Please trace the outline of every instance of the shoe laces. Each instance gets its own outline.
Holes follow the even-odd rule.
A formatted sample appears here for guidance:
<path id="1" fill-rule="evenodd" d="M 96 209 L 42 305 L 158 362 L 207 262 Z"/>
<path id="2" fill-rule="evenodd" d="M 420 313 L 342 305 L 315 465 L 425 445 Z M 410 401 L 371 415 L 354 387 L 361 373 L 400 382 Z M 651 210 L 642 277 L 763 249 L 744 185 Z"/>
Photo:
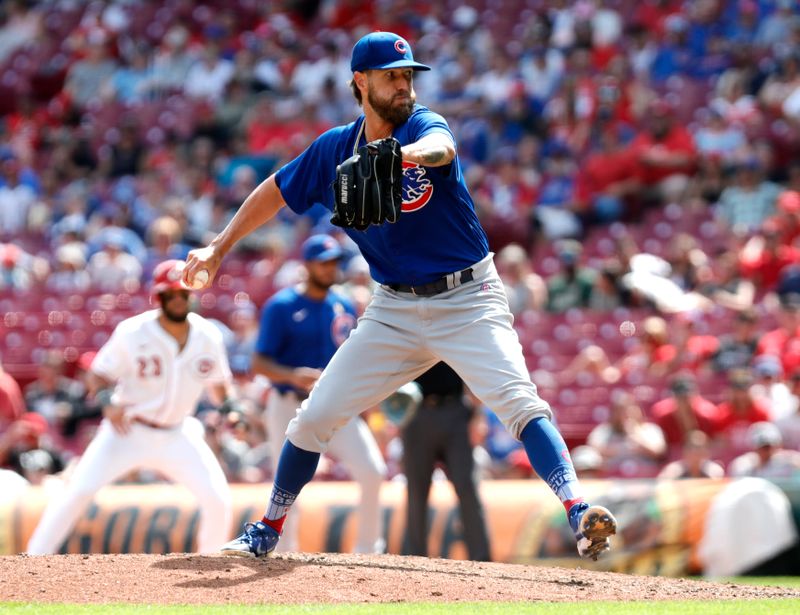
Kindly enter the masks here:
<path id="1" fill-rule="evenodd" d="M 244 528 L 244 535 L 251 541 L 255 539 L 257 535 L 261 533 L 260 529 L 255 522 L 246 522 Z"/>

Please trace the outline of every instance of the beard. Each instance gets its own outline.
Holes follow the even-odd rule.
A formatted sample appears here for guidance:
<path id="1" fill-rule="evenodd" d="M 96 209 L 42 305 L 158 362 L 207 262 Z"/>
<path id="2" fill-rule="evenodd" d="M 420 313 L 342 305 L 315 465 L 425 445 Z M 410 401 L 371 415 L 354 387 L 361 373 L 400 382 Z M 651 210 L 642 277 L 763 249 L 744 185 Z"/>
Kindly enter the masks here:
<path id="1" fill-rule="evenodd" d="M 170 308 L 162 303 L 162 307 L 161 310 L 165 318 L 170 321 L 176 323 L 182 323 L 186 321 L 188 316 L 189 310 L 177 311 Z"/>
<path id="2" fill-rule="evenodd" d="M 411 116 L 416 99 L 415 92 L 411 90 L 408 98 L 401 101 L 395 99 L 394 97 L 389 99 L 382 99 L 377 96 L 371 84 L 368 85 L 367 99 L 370 105 L 380 118 L 394 126 L 398 126 L 404 123 Z"/>

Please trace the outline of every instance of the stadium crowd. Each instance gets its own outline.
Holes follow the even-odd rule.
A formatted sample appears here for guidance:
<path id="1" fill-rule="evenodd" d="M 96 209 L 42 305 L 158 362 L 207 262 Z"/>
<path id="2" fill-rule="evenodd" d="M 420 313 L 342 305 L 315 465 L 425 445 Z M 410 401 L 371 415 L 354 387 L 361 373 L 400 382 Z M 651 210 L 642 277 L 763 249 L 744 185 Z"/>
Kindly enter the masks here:
<path id="1" fill-rule="evenodd" d="M 414 80 L 419 101 L 446 116 L 458 139 L 459 156 L 499 266 L 534 380 L 554 408 L 580 474 L 587 477 L 787 476 L 800 474 L 800 7 L 795 0 L 489 0 L 434 2 L 387 0 L 256 1 L 120 0 L 106 2 L 9 0 L 0 7 L 0 368 L 0 465 L 39 485 L 81 453 L 101 415 L 82 382 L 94 353 L 119 321 L 149 307 L 148 284 L 154 266 L 165 258 L 181 258 L 222 229 L 246 195 L 269 173 L 301 151 L 316 134 L 359 113 L 348 84 L 350 47 L 365 31 L 392 30 L 413 41 L 416 55 L 435 69 Z M 364 262 L 321 206 L 301 218 L 283 214 L 256 233 L 227 261 L 213 289 L 196 294 L 196 310 L 223 328 L 246 412 L 223 415 L 208 405 L 198 410 L 230 481 L 268 481 L 272 472 L 261 415 L 270 384 L 248 373 L 260 307 L 268 296 L 302 276 L 297 247 L 312 232 L 332 232 L 347 250 L 341 287 L 363 310 L 373 287 Z M 523 454 L 487 407 L 473 426 L 476 455 L 485 478 L 527 477 L 533 473 Z M 401 476 L 398 428 L 376 408 L 366 415 L 394 476 Z M 319 476 L 344 479 L 343 469 L 332 458 L 320 465 Z M 159 480 L 141 473 L 131 480 Z"/>

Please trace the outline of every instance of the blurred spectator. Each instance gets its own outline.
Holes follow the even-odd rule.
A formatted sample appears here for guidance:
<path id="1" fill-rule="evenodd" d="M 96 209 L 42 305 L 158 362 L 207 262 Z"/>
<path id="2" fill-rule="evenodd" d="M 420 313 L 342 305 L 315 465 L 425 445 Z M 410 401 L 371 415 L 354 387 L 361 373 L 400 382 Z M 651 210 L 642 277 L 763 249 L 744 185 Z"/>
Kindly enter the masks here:
<path id="1" fill-rule="evenodd" d="M 553 312 L 565 312 L 571 308 L 581 308 L 588 307 L 590 302 L 596 274 L 594 270 L 580 265 L 582 250 L 581 244 L 574 240 L 565 240 L 557 246 L 558 257 L 561 265 L 561 271 L 550 277 L 547 281 L 547 310 Z"/>
<path id="2" fill-rule="evenodd" d="M 752 280 L 747 279 L 742 276 L 736 254 L 731 251 L 725 251 L 720 254 L 707 265 L 706 272 L 699 281 L 698 291 L 721 307 L 738 312 L 752 311 L 756 292 L 756 288 Z"/>
<path id="3" fill-rule="evenodd" d="M 108 45 L 109 45 L 108 37 L 102 30 L 98 29 L 89 33 L 87 38 L 86 55 L 72 64 L 67 72 L 64 90 L 69 96 L 70 102 L 81 111 L 91 101 L 97 99 L 106 81 L 110 79 L 116 70 L 116 63 L 109 55 Z"/>
<path id="4" fill-rule="evenodd" d="M 752 450 L 741 455 L 732 460 L 729 466 L 729 475 L 735 477 L 753 476 L 768 479 L 786 479 L 800 476 L 800 452 L 782 448 L 783 442 L 780 431 L 772 422 L 757 422 L 750 426 L 747 432 L 747 442 Z"/>
<path id="5" fill-rule="evenodd" d="M 758 317 L 753 309 L 747 309 L 735 314 L 732 323 L 732 332 L 721 335 L 719 341 L 719 347 L 711 358 L 711 366 L 716 372 L 725 373 L 733 369 L 748 367 L 756 353 L 760 333 L 758 329 Z"/>
<path id="6" fill-rule="evenodd" d="M 102 176 L 112 179 L 127 176 L 136 176 L 142 171 L 145 155 L 145 146 L 139 133 L 140 128 L 137 120 L 131 117 L 125 117 L 120 122 L 119 129 L 115 134 L 115 138 L 111 144 L 101 149 L 101 155 L 99 163 L 99 171 Z"/>
<path id="7" fill-rule="evenodd" d="M 695 137 L 698 153 L 702 157 L 725 162 L 734 159 L 739 159 L 743 156 L 747 142 L 746 135 L 739 126 L 727 122 L 722 112 L 716 108 L 704 109 L 702 115 L 702 124 Z"/>
<path id="8" fill-rule="evenodd" d="M 189 251 L 190 247 L 182 242 L 183 236 L 183 230 L 178 220 L 171 216 L 162 216 L 153 221 L 147 231 L 148 254 L 147 260 L 143 265 L 144 275 L 149 278 L 156 265 L 165 260 L 173 259 L 184 260 Z"/>
<path id="9" fill-rule="evenodd" d="M 716 88 L 716 96 L 710 101 L 710 108 L 721 116 L 726 125 L 738 127 L 756 127 L 760 124 L 761 118 L 756 99 L 746 91 L 745 73 L 738 69 L 729 69 L 722 74 L 717 81 Z"/>
<path id="10" fill-rule="evenodd" d="M 729 382 L 726 394 L 727 399 L 717 406 L 719 433 L 725 437 L 734 451 L 740 451 L 747 447 L 745 433 L 751 424 L 758 422 L 771 420 L 770 409 L 765 400 L 754 397 L 749 390 L 754 381 L 751 372 L 747 369 L 734 369 L 729 372 L 728 377 Z"/>
<path id="11" fill-rule="evenodd" d="M 752 156 L 736 165 L 734 172 L 735 183 L 724 189 L 721 195 L 716 210 L 717 217 L 736 233 L 745 234 L 758 229 L 775 211 L 775 205 L 780 189 L 776 184 L 763 179 L 762 170 L 758 161 Z"/>
<path id="12" fill-rule="evenodd" d="M 154 82 L 153 77 L 152 50 L 146 42 L 140 42 L 130 46 L 126 59 L 127 63 L 116 68 L 110 77 L 105 83 L 101 92 L 104 96 L 129 106 L 138 103 L 142 103 L 151 99 Z"/>
<path id="13" fill-rule="evenodd" d="M 666 375 L 676 357 L 677 352 L 675 346 L 671 344 L 669 339 L 667 322 L 661 316 L 648 316 L 641 325 L 642 333 L 638 341 L 639 343 L 630 350 L 620 359 L 619 366 L 623 373 L 627 374 L 637 372 L 644 372 L 658 377 Z"/>
<path id="14" fill-rule="evenodd" d="M 767 77 L 759 93 L 759 100 L 766 110 L 774 115 L 782 114 L 784 102 L 800 88 L 800 54 L 795 51 L 778 60 L 777 66 Z"/>
<path id="15" fill-rule="evenodd" d="M 28 6 L 29 3 L 24 0 L 6 0 L 3 7 L 3 24 L 0 30 L 0 63 L 4 63 L 16 50 L 27 45 L 34 44 L 42 33 L 42 13 L 37 6 Z"/>
<path id="16" fill-rule="evenodd" d="M 570 452 L 570 456 L 577 474 L 580 479 L 602 478 L 606 475 L 603 469 L 603 459 L 600 453 L 590 445 L 581 445 L 576 447 Z"/>
<path id="17" fill-rule="evenodd" d="M 776 290 L 784 270 L 800 261 L 800 250 L 793 246 L 782 243 L 781 238 L 782 230 L 774 217 L 765 221 L 759 233 L 752 236 L 747 242 L 740 252 L 740 265 L 743 275 L 753 280 L 757 287 L 767 291 Z"/>
<path id="18" fill-rule="evenodd" d="M 503 282 L 511 311 L 516 316 L 529 309 L 540 310 L 547 301 L 547 287 L 541 276 L 534 272 L 530 258 L 519 244 L 509 244 L 498 253 L 496 260 L 498 272 Z"/>
<path id="19" fill-rule="evenodd" d="M 663 82 L 673 75 L 689 73 L 692 68 L 693 56 L 688 44 L 688 20 L 677 12 L 660 16 L 658 20 L 662 26 L 664 35 L 658 45 L 657 50 L 651 64 L 650 77 L 656 82 Z"/>
<path id="20" fill-rule="evenodd" d="M 0 154 L 0 237 L 16 235 L 25 231 L 28 226 L 28 216 L 30 208 L 35 204 L 36 194 L 34 190 L 29 184 L 22 181 L 20 163 L 11 153 Z"/>
<path id="21" fill-rule="evenodd" d="M 55 267 L 46 280 L 47 289 L 60 293 L 79 292 L 87 290 L 91 284 L 90 274 L 86 270 L 86 245 L 79 242 L 70 242 L 59 247 L 55 253 Z"/>
<path id="22" fill-rule="evenodd" d="M 246 376 L 251 374 L 251 362 L 258 333 L 258 316 L 256 306 L 249 302 L 235 307 L 229 317 L 231 337 L 225 340 L 230 366 L 233 373 L 238 376 Z"/>
<path id="23" fill-rule="evenodd" d="M 587 444 L 595 449 L 603 458 L 603 469 L 606 475 L 634 477 L 655 476 L 660 466 L 660 462 L 666 452 L 666 443 L 661 429 L 656 424 L 646 421 L 641 409 L 629 392 L 618 390 L 612 393 L 609 418 L 607 422 L 601 422 L 591 431 L 587 439 Z"/>
<path id="24" fill-rule="evenodd" d="M 775 0 L 775 10 L 764 18 L 759 27 L 756 36 L 756 44 L 761 47 L 772 47 L 777 45 L 790 39 L 792 34 L 792 29 L 797 27 L 800 19 L 795 13 L 795 0 Z"/>
<path id="25" fill-rule="evenodd" d="M 689 178 L 695 172 L 696 152 L 694 140 L 687 128 L 677 121 L 670 104 L 662 100 L 657 100 L 650 104 L 642 121 L 644 128 L 633 140 L 630 147 L 636 157 L 639 167 L 639 175 L 649 199 L 664 204 L 680 202 L 689 182 Z"/>
<path id="26" fill-rule="evenodd" d="M 641 188 L 641 184 L 634 152 L 625 146 L 621 138 L 621 127 L 614 123 L 600 125 L 596 149 L 592 150 L 578 170 L 574 209 L 588 222 L 605 224 L 619 219 L 633 207 L 635 198 Z"/>
<path id="27" fill-rule="evenodd" d="M 762 401 L 764 405 L 770 409 L 770 416 L 773 421 L 777 422 L 793 414 L 797 408 L 797 401 L 790 389 L 785 382 L 783 368 L 778 358 L 772 355 L 763 355 L 756 358 L 753 364 L 754 383 L 749 390 L 754 399 Z"/>
<path id="28" fill-rule="evenodd" d="M 161 46 L 154 59 L 154 71 L 153 78 L 157 87 L 162 91 L 171 92 L 182 90 L 185 84 L 188 72 L 195 60 L 194 56 L 188 50 L 189 33 L 183 25 L 176 23 L 169 28 L 161 42 Z"/>
<path id="29" fill-rule="evenodd" d="M 794 374 L 800 366 L 800 294 L 789 293 L 780 297 L 778 315 L 778 326 L 772 330 L 762 333 L 758 342 L 756 350 L 757 355 L 769 354 L 779 357 L 785 373 Z"/>
<path id="30" fill-rule="evenodd" d="M 543 177 L 533 214 L 535 221 L 535 227 L 547 240 L 556 240 L 569 237 L 575 238 L 582 235 L 583 227 L 575 209 L 576 195 L 576 180 L 577 166 L 566 145 L 558 144 L 552 146 L 543 161 Z"/>
<path id="31" fill-rule="evenodd" d="M 796 450 L 800 450 L 800 371 L 796 371 L 788 377 L 787 382 L 792 398 L 794 405 L 794 409 L 792 413 L 775 421 L 780 430 L 786 447 Z"/>
<path id="32" fill-rule="evenodd" d="M 689 433 L 682 447 L 680 458 L 665 465 L 659 473 L 658 478 L 671 480 L 693 478 L 710 478 L 717 479 L 725 476 L 724 467 L 711 460 L 711 452 L 708 435 L 702 431 L 696 430 Z"/>
<path id="33" fill-rule="evenodd" d="M 677 451 L 685 443 L 690 432 L 699 430 L 710 436 L 715 436 L 721 429 L 721 417 L 722 413 L 714 404 L 703 397 L 698 393 L 695 379 L 688 374 L 679 374 L 672 378 L 670 385 L 671 396 L 655 403 L 650 414 L 656 423 L 661 427 L 666 441 L 669 447 Z"/>
<path id="34" fill-rule="evenodd" d="M 73 415 L 73 405 L 85 394 L 81 384 L 65 375 L 66 365 L 62 352 L 55 350 L 44 354 L 38 366 L 37 378 L 26 387 L 24 393 L 26 406 L 29 411 L 42 415 L 54 431 L 63 434 L 66 422 Z"/>
<path id="35" fill-rule="evenodd" d="M 604 261 L 598 271 L 590 297 L 589 308 L 594 311 L 603 312 L 609 312 L 621 306 L 629 305 L 631 300 L 629 291 L 622 285 L 622 265 L 616 258 L 611 258 Z"/>
<path id="36" fill-rule="evenodd" d="M 25 404 L 21 390 L 18 383 L 9 373 L 5 371 L 0 361 L 0 432 L 12 422 L 18 419 L 26 410 Z"/>
<path id="37" fill-rule="evenodd" d="M 0 289 L 21 290 L 27 289 L 32 285 L 33 281 L 30 271 L 23 265 L 22 261 L 24 254 L 22 250 L 14 244 L 10 243 L 6 244 L 0 243 Z"/>
<path id="38" fill-rule="evenodd" d="M 670 371 L 685 370 L 697 374 L 702 373 L 709 360 L 713 357 L 719 347 L 719 340 L 716 336 L 701 333 L 699 329 L 703 319 L 701 313 L 694 311 L 690 311 L 675 315 L 671 321 L 670 340 L 675 349 L 675 356 L 669 365 Z"/>
<path id="39" fill-rule="evenodd" d="M 110 234 L 106 238 L 102 249 L 93 255 L 89 260 L 87 268 L 94 286 L 101 290 L 109 292 L 116 292 L 123 291 L 130 292 L 138 289 L 142 273 L 142 265 L 136 257 L 124 251 L 124 246 L 119 236 Z"/>
<path id="40" fill-rule="evenodd" d="M 198 60 L 190 67 L 186 76 L 184 88 L 187 95 L 193 98 L 202 99 L 215 103 L 221 100 L 229 82 L 233 78 L 235 70 L 234 64 L 221 56 L 219 48 L 213 43 L 208 43 L 203 53 L 202 58 Z"/>
<path id="41" fill-rule="evenodd" d="M 47 435 L 48 429 L 47 420 L 40 414 L 33 412 L 26 412 L 18 419 L 9 425 L 4 431 L 0 431 L 0 467 L 10 469 L 24 477 L 30 470 L 48 470 L 52 473 L 60 472 L 64 467 L 64 462 L 59 452 L 52 446 Z M 35 451 L 42 451 L 32 459 L 28 456 L 29 466 L 26 470 L 22 463 L 23 454 Z"/>

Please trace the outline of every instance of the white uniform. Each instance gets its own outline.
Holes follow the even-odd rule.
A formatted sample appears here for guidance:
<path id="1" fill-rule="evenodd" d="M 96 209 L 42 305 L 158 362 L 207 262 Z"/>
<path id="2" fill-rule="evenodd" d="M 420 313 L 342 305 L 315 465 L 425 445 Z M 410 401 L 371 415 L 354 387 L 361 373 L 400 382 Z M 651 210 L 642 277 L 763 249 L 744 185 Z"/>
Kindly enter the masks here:
<path id="1" fill-rule="evenodd" d="M 126 409 L 126 414 L 134 419 L 127 435 L 118 434 L 108 420 L 104 420 L 68 480 L 62 493 L 50 501 L 28 545 L 28 554 L 44 554 L 57 552 L 97 491 L 102 487 L 138 468 L 155 470 L 172 480 L 186 486 L 196 497 L 201 510 L 197 541 L 198 552 L 213 552 L 228 539 L 231 522 L 230 490 L 220 465 L 205 440 L 203 426 L 192 414 L 200 397 L 209 385 L 228 382 L 232 379 L 220 331 L 213 324 L 193 312 L 188 315 L 190 330 L 184 349 L 158 323 L 159 310 L 152 310 L 121 322 L 98 353 L 90 369 L 100 376 L 117 384 L 111 401 Z"/>

